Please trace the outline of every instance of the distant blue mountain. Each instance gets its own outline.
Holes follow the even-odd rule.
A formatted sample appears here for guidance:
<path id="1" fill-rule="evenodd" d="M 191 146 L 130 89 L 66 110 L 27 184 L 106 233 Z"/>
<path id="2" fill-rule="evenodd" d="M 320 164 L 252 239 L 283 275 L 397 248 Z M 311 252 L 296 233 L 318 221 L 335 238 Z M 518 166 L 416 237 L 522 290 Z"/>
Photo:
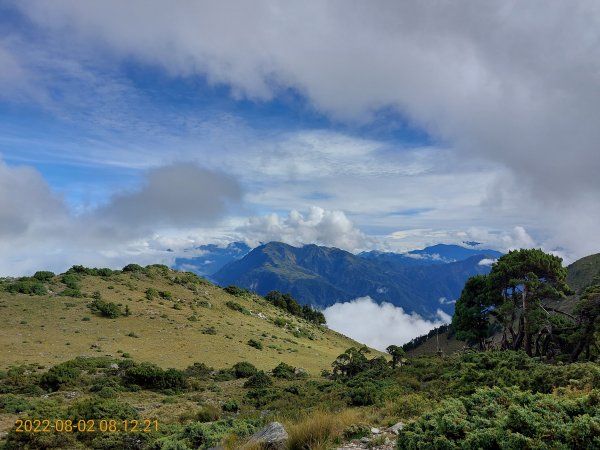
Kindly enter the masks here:
<path id="1" fill-rule="evenodd" d="M 262 295 L 272 290 L 290 293 L 302 303 L 323 307 L 367 295 L 378 301 L 387 301 L 410 312 L 415 312 L 432 318 L 438 308 L 450 314 L 455 310 L 452 301 L 458 298 L 466 280 L 472 275 L 489 273 L 490 265 L 480 264 L 482 260 L 498 257 L 501 253 L 490 250 L 476 250 L 453 246 L 435 246 L 420 251 L 413 256 L 374 252 L 363 253 L 359 256 L 339 249 L 310 245 L 299 248 L 278 242 L 270 242 L 254 249 L 245 256 L 224 266 L 211 278 L 223 286 L 232 284 L 252 290 Z M 461 258 L 450 262 L 446 262 L 452 258 Z M 399 262 L 392 262 L 397 257 Z"/>
<path id="2" fill-rule="evenodd" d="M 248 245 L 242 242 L 234 242 L 224 247 L 213 244 L 198 246 L 188 252 L 193 253 L 197 256 L 186 258 L 176 258 L 173 268 L 179 270 L 189 271 L 209 279 L 211 275 L 218 271 L 224 266 L 229 263 L 245 256 L 251 249 Z"/>
<path id="3" fill-rule="evenodd" d="M 456 245 L 437 244 L 420 250 L 415 250 L 405 253 L 400 253 L 373 251 L 363 252 L 358 255 L 363 258 L 380 261 L 400 267 L 445 264 L 453 262 L 463 261 L 474 256 L 484 256 L 491 259 L 497 259 L 503 253 L 489 249 L 467 248 Z"/>

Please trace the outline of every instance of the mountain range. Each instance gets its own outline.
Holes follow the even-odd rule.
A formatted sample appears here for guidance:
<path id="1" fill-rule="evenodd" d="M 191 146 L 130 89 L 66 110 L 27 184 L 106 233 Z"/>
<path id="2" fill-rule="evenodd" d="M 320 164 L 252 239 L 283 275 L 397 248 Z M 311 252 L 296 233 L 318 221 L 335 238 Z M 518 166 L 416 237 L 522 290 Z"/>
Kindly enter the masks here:
<path id="1" fill-rule="evenodd" d="M 488 273 L 490 262 L 502 254 L 493 250 L 484 249 L 480 250 L 451 245 L 438 245 L 406 254 L 379 252 L 367 252 L 356 255 L 340 249 L 313 245 L 295 247 L 279 242 L 269 242 L 254 249 L 240 259 L 233 260 L 211 275 L 210 279 L 223 286 L 231 284 L 246 288 L 263 295 L 272 290 L 288 292 L 302 303 L 323 308 L 339 302 L 349 301 L 358 297 L 369 296 L 379 302 L 389 302 L 410 312 L 416 312 L 426 317 L 434 317 L 439 309 L 450 315 L 454 309 L 453 301 L 458 297 L 467 278 L 477 274 Z M 187 270 L 191 267 L 188 261 Z"/>

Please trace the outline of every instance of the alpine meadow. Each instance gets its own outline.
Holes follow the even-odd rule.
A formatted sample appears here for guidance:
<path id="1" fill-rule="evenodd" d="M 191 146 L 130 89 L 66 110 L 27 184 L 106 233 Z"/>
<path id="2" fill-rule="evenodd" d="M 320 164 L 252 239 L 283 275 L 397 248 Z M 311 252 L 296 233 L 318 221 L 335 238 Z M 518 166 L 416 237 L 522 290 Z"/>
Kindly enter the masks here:
<path id="1" fill-rule="evenodd" d="M 332 0 L 324 2 L 149 0 L 0 0 L 0 450 L 235 450 L 600 449 L 600 126 L 600 3 L 590 0 L 372 2 Z"/>

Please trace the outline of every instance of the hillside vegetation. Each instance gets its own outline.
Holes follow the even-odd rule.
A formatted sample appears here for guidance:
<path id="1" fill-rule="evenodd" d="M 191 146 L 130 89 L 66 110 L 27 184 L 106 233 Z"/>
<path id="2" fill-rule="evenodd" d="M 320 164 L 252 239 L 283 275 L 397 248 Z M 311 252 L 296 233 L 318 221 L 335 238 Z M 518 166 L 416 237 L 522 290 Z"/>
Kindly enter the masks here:
<path id="1" fill-rule="evenodd" d="M 458 302 L 453 328 L 446 326 L 406 346 L 412 354 L 395 345 L 388 346 L 389 358 L 323 328 L 318 311 L 301 307 L 291 296 L 273 292 L 264 299 L 236 286 L 220 289 L 191 274 L 174 272 L 163 266 L 129 266 L 118 272 L 77 267 L 60 276 L 40 271 L 31 278 L 4 281 L 2 298 L 12 332 L 39 316 L 38 328 L 60 329 L 70 352 L 76 339 L 90 339 L 82 330 L 98 320 L 107 340 L 96 339 L 84 355 L 47 353 L 56 363 L 25 362 L 10 354 L 14 364 L 0 372 L 0 450 L 31 448 L 178 450 L 215 448 L 265 450 L 269 447 L 252 440 L 251 436 L 266 425 L 281 422 L 290 436 L 278 448 L 290 450 L 369 449 L 543 449 L 600 448 L 600 348 L 598 344 L 600 308 L 600 285 L 591 285 L 577 299 L 572 315 L 558 321 L 544 300 L 572 292 L 565 282 L 568 274 L 557 258 L 537 250 L 519 250 L 501 257 L 489 275 L 469 279 Z M 144 327 L 120 336 L 108 324 L 133 324 L 136 319 L 149 327 L 180 332 L 169 335 L 186 352 L 197 348 L 186 342 L 198 333 L 207 337 L 189 362 L 168 354 L 168 342 L 153 356 L 151 341 L 142 344 Z M 414 351 L 433 342 L 445 342 L 454 333 L 465 336 L 470 346 L 434 356 L 415 356 Z M 46 419 L 63 427 L 84 427 L 73 432 L 33 430 L 36 422 Z M 487 340 L 499 325 L 505 328 L 500 345 L 489 345 Z M 74 316 L 85 312 L 76 331 L 68 327 L 67 315 Z M 30 305 L 62 305 L 51 315 Z M 143 312 L 159 308 L 167 316 L 151 319 Z M 110 354 L 96 345 L 121 346 Z M 106 431 L 86 431 L 89 423 Z M 11 352 L 19 348 L 14 340 L 9 340 Z M 291 344 L 289 348 L 277 347 L 281 341 Z M 138 347 L 122 345 L 131 339 Z M 310 365 L 310 355 L 320 358 Z"/>
<path id="2" fill-rule="evenodd" d="M 4 320 L 0 331 L 0 345 L 3 350 L 0 365 L 5 368 L 13 364 L 36 364 L 47 366 L 80 356 L 102 356 L 119 357 L 125 353 L 138 361 L 147 361 L 166 367 L 183 368 L 197 361 L 219 368 L 230 366 L 240 360 L 248 360 L 261 369 L 268 369 L 281 361 L 317 374 L 329 365 L 331 360 L 347 348 L 358 344 L 344 336 L 274 306 L 261 297 L 242 290 L 231 290 L 235 295 L 190 273 L 172 271 L 165 266 L 151 266 L 144 268 L 132 264 L 123 271 L 101 270 L 95 274 L 77 266 L 65 274 L 56 276 L 50 273 L 38 272 L 37 277 L 3 281 L 0 292 L 0 311 Z M 261 343 L 262 351 L 246 344 L 251 340 Z"/>

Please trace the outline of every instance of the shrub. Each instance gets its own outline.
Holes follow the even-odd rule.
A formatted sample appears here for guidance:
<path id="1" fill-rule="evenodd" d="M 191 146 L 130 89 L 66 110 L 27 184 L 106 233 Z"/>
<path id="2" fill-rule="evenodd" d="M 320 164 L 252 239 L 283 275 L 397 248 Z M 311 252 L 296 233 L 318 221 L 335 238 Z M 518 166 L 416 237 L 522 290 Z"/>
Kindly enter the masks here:
<path id="1" fill-rule="evenodd" d="M 49 271 L 38 271 L 33 275 L 33 279 L 34 278 L 41 282 L 47 282 L 51 280 L 55 275 L 53 272 Z"/>
<path id="2" fill-rule="evenodd" d="M 243 386 L 246 388 L 263 388 L 271 386 L 273 383 L 270 377 L 263 371 L 257 371 L 254 375 L 250 376 Z"/>
<path id="3" fill-rule="evenodd" d="M 211 335 L 216 335 L 217 333 L 217 331 L 215 327 L 214 326 L 210 326 L 208 327 L 204 327 L 206 328 L 202 329 L 202 334 Z"/>
<path id="4" fill-rule="evenodd" d="M 145 292 L 146 297 L 148 300 L 152 300 L 160 295 L 157 289 L 153 288 L 147 288 Z"/>
<path id="5" fill-rule="evenodd" d="M 222 410 L 225 412 L 231 412 L 235 413 L 239 411 L 239 405 L 237 401 L 235 400 L 228 400 L 224 402 L 222 406 Z"/>
<path id="6" fill-rule="evenodd" d="M 242 297 L 251 293 L 249 290 L 238 287 L 233 285 L 230 285 L 226 287 L 225 286 L 224 291 L 234 296 L 238 297 Z"/>
<path id="7" fill-rule="evenodd" d="M 126 383 L 138 385 L 144 388 L 164 390 L 165 389 L 175 389 L 173 390 L 183 389 L 186 385 L 186 378 L 184 372 L 176 369 L 171 369 L 164 370 L 152 363 L 143 363 L 130 367 L 125 372 L 124 379 Z"/>
<path id="8" fill-rule="evenodd" d="M 235 364 L 232 368 L 236 378 L 247 378 L 257 373 L 257 368 L 252 364 L 246 361 L 242 361 Z"/>
<path id="9" fill-rule="evenodd" d="M 12 293 L 18 293 L 32 295 L 46 295 L 47 291 L 46 287 L 38 280 L 34 278 L 24 277 L 12 282 L 5 285 L 5 291 Z"/>
<path id="10" fill-rule="evenodd" d="M 40 386 L 51 391 L 55 391 L 66 385 L 71 385 L 78 381 L 81 373 L 80 369 L 71 365 L 67 362 L 58 365 L 51 368 L 44 374 L 42 376 L 40 380 Z"/>
<path id="11" fill-rule="evenodd" d="M 162 299 L 168 300 L 172 300 L 173 298 L 173 294 L 169 291 L 159 291 L 158 294 Z"/>
<path id="12" fill-rule="evenodd" d="M 33 406 L 28 400 L 22 397 L 14 395 L 9 394 L 0 396 L 0 411 L 8 413 L 15 414 L 30 410 Z"/>
<path id="13" fill-rule="evenodd" d="M 272 370 L 273 377 L 287 379 L 291 379 L 295 378 L 295 368 L 283 362 L 282 362 Z"/>
<path id="14" fill-rule="evenodd" d="M 99 314 L 104 317 L 112 318 L 116 318 L 123 315 L 121 308 L 116 304 L 112 302 L 108 302 L 101 300 L 95 299 L 97 300 L 93 300 L 89 306 L 92 311 Z"/>
<path id="15" fill-rule="evenodd" d="M 210 366 L 209 368 L 205 363 L 199 363 L 197 362 L 185 369 L 185 373 L 187 376 L 191 376 L 199 378 L 203 378 L 208 377 L 213 370 Z"/>
<path id="16" fill-rule="evenodd" d="M 259 350 L 263 350 L 263 346 L 261 342 L 254 339 L 249 339 L 247 343 L 247 345 L 248 345 Z"/>
<path id="17" fill-rule="evenodd" d="M 247 315 L 251 315 L 249 310 L 238 303 L 233 301 L 228 301 L 224 304 L 226 304 L 226 306 L 235 311 L 237 311 Z"/>
<path id="18" fill-rule="evenodd" d="M 247 402 L 256 408 L 261 408 L 276 400 L 280 398 L 280 392 L 274 389 L 268 388 L 255 388 L 249 390 L 246 395 Z"/>
<path id="19" fill-rule="evenodd" d="M 129 264 L 124 267 L 123 267 L 122 271 L 125 272 L 142 273 L 144 272 L 144 268 L 141 266 L 137 264 Z"/>
<path id="20" fill-rule="evenodd" d="M 400 431 L 398 439 L 398 448 L 418 448 L 421 442 L 439 442 L 438 447 L 451 448 L 597 448 L 600 443 L 599 434 L 600 422 L 597 418 L 600 411 L 597 390 L 576 399 L 554 395 L 521 391 L 517 388 L 480 388 L 473 395 L 444 400 L 439 409 L 424 415 L 415 421 L 408 424 Z"/>

